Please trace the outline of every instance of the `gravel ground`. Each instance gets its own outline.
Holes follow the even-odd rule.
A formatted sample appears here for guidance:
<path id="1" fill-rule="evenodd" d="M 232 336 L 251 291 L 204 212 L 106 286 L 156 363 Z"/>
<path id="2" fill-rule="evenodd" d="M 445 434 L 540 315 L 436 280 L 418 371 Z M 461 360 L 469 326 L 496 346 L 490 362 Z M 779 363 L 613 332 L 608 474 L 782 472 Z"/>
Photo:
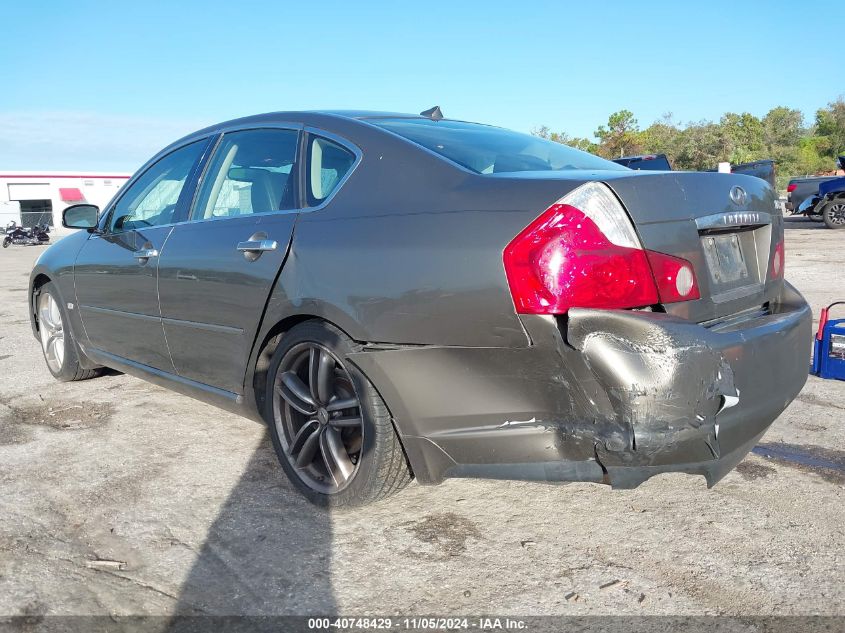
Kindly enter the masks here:
<path id="1" fill-rule="evenodd" d="M 25 308 L 27 276 L 40 248 L 9 247 L 0 258 L 0 615 L 83 614 L 462 614 L 703 614 L 770 615 L 845 615 L 845 383 L 813 378 L 763 439 L 764 444 L 711 491 L 701 477 L 662 475 L 631 491 L 613 491 L 603 486 L 454 480 L 437 487 L 411 486 L 394 498 L 354 513 L 319 511 L 299 498 L 281 473 L 264 427 L 116 372 L 81 384 L 60 384 L 51 379 L 29 327 Z M 815 308 L 845 297 L 845 231 L 831 231 L 803 219 L 787 223 L 787 275 Z"/>

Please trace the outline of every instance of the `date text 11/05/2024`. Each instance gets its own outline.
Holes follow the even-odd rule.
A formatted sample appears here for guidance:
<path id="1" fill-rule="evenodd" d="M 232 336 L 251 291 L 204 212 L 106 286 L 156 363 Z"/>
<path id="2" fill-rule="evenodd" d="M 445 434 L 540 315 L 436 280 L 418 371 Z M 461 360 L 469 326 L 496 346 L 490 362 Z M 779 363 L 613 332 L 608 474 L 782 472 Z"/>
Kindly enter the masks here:
<path id="1" fill-rule="evenodd" d="M 313 630 L 465 630 L 491 631 L 496 630 L 526 630 L 527 624 L 524 620 L 518 619 L 491 617 L 470 618 L 466 617 L 417 617 L 395 618 L 381 617 L 345 618 L 341 617 L 331 618 L 308 618 L 308 629 Z"/>

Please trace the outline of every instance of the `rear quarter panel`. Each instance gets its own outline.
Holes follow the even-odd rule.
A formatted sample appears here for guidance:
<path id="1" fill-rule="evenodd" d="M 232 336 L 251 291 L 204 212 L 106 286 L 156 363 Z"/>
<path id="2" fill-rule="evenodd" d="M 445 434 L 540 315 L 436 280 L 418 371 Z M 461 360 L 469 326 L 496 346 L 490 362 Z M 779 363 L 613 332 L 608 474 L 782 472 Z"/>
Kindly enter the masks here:
<path id="1" fill-rule="evenodd" d="M 323 209 L 303 212 L 298 220 L 288 258 L 268 307 L 264 331 L 286 316 L 299 314 L 319 316 L 333 322 L 359 341 L 412 345 L 483 346 L 510 347 L 530 344 L 514 309 L 502 263 L 502 251 L 510 240 L 564 191 L 581 183 L 519 183 L 487 178 L 463 170 L 400 139 L 359 122 L 344 122 L 348 127 L 329 130 L 357 144 L 364 152 L 361 164 L 332 201 Z"/>

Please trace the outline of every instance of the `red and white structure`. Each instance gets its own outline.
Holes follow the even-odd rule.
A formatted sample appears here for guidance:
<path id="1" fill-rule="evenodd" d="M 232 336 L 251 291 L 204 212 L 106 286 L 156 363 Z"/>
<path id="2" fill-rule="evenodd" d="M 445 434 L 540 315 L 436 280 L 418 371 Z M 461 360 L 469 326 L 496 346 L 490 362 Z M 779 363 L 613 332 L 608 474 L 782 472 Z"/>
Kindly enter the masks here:
<path id="1" fill-rule="evenodd" d="M 131 175 L 126 173 L 86 172 L 0 171 L 0 229 L 12 220 L 24 226 L 47 222 L 55 227 L 61 227 L 61 212 L 69 205 L 86 202 L 97 205 L 102 209 L 125 183 Z"/>

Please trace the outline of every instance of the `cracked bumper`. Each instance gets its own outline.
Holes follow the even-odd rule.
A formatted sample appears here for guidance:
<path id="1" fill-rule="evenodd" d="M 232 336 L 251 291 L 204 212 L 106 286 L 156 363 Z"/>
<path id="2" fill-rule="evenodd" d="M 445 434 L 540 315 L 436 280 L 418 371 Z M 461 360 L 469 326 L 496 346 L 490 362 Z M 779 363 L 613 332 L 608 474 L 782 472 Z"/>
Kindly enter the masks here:
<path id="1" fill-rule="evenodd" d="M 644 312 L 572 309 L 565 320 L 537 316 L 522 318 L 533 345 L 525 348 L 414 347 L 360 352 L 349 357 L 369 376 L 390 407 L 416 476 L 423 483 L 436 483 L 447 477 L 477 477 L 553 481 L 597 481 L 628 489 L 663 471 L 701 474 L 712 486 L 737 464 L 802 388 L 807 377 L 811 331 L 811 311 L 801 295 L 787 283 L 780 299 L 766 315 L 712 329 L 668 315 Z"/>

